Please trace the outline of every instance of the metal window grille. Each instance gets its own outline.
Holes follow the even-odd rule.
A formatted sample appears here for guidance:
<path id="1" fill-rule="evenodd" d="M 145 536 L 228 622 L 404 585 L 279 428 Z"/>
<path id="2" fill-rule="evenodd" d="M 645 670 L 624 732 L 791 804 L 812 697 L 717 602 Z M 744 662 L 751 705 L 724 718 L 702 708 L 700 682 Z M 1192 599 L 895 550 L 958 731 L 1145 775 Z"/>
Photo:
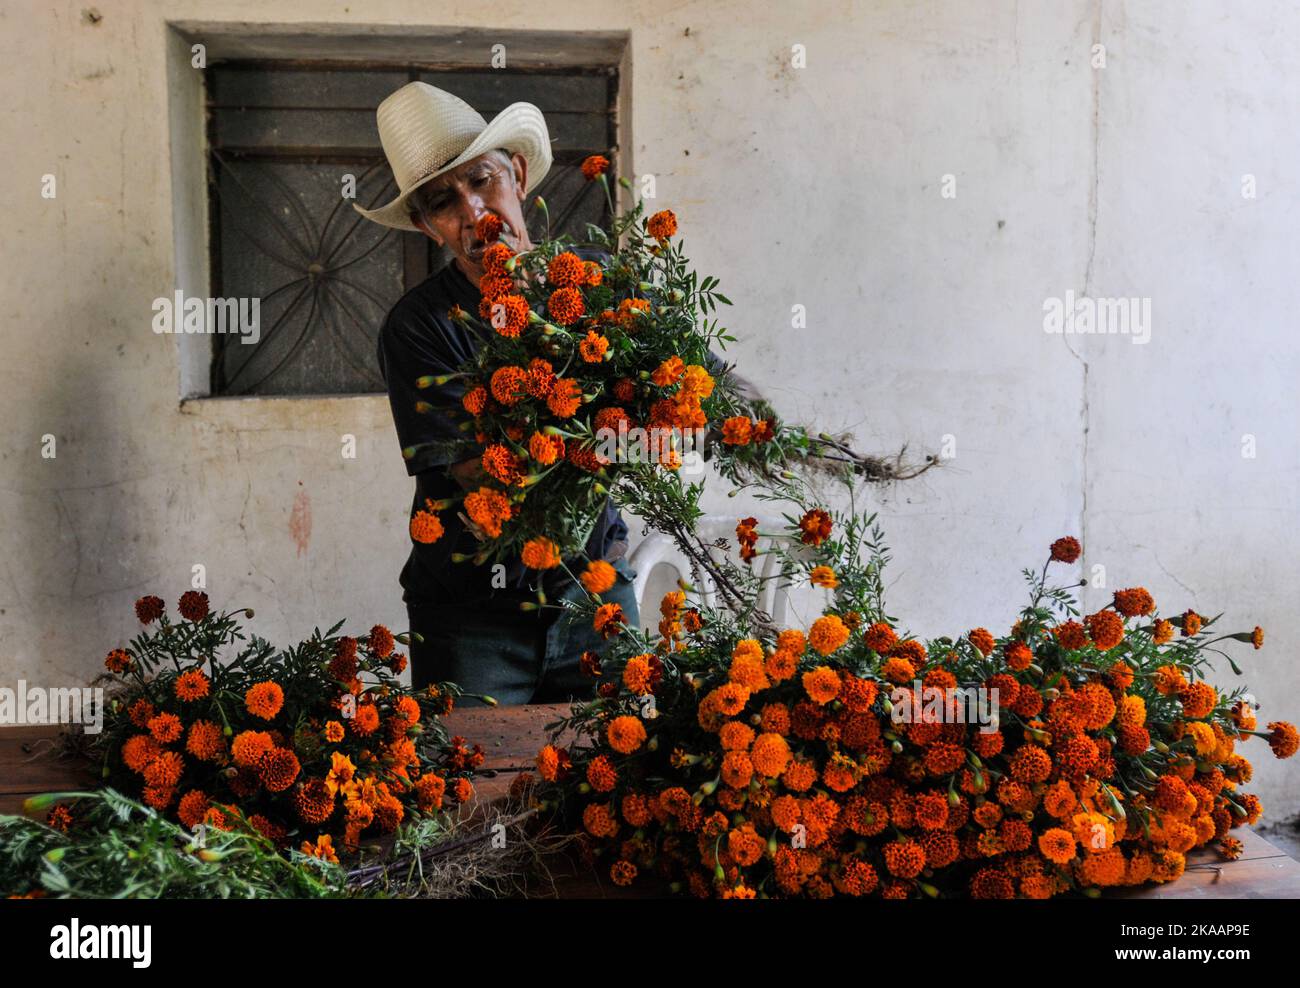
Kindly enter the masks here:
<path id="1" fill-rule="evenodd" d="M 360 218 L 343 194 L 345 175 L 355 176 L 355 201 L 369 208 L 391 200 L 397 189 L 379 144 L 374 115 L 378 102 L 405 83 L 418 78 L 457 94 L 489 119 L 511 102 L 527 99 L 545 112 L 553 143 L 554 166 L 534 193 L 546 197 L 554 231 L 584 237 L 585 223 L 606 221 L 608 208 L 598 187 L 583 180 L 578 166 L 586 155 L 600 153 L 614 159 L 617 73 L 610 67 L 473 71 L 452 67 L 282 61 L 228 61 L 206 69 L 211 283 L 214 297 L 260 298 L 260 341 L 244 345 L 236 335 L 213 335 L 212 395 L 285 395 L 366 393 L 384 391 L 375 356 L 375 339 L 385 314 L 401 295 L 441 268 L 448 258 L 422 235 L 386 229 Z M 541 233 L 530 195 L 525 215 L 534 236 Z"/>

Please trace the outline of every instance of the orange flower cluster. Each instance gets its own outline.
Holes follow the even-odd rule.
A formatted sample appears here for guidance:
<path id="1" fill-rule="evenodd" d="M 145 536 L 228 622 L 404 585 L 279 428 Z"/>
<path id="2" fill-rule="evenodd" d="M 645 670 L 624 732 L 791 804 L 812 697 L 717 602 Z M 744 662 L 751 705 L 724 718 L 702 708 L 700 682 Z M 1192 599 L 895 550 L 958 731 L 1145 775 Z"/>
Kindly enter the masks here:
<path id="1" fill-rule="evenodd" d="M 464 497 L 464 513 L 480 527 L 486 543 L 473 554 L 455 554 L 457 560 L 518 557 L 528 544 L 533 561 L 552 559 L 537 547 L 553 543 L 560 559 L 572 559 L 618 477 L 633 463 L 657 476 L 681 469 L 697 429 L 716 448 L 718 434 L 729 461 L 748 464 L 778 455 L 776 419 L 739 416 L 735 385 L 720 387 L 710 371 L 713 340 L 725 334 L 698 316 L 713 310 L 716 279 L 698 279 L 681 269 L 662 270 L 668 239 L 677 235 L 677 219 L 669 209 L 643 220 L 648 237 L 613 237 L 599 262 L 562 238 L 540 243 L 520 255 L 500 239 L 502 220 L 491 213 L 480 218 L 474 233 L 484 244 L 478 313 L 456 307 L 449 315 L 473 331 L 483 345 L 455 372 L 421 376 L 418 387 L 447 389 L 441 408 L 466 416 L 460 424 L 465 439 L 452 442 L 456 461 L 478 459 L 487 478 L 483 486 Z M 415 511 L 410 524 L 412 540 L 427 545 L 443 536 L 442 503 Z M 582 163 L 584 177 L 608 186 L 609 159 L 593 154 Z M 608 437 L 645 434 L 644 440 L 627 440 L 614 456 Z M 623 454 L 629 442 L 643 442 L 641 452 Z M 433 411 L 433 402 L 419 402 L 417 411 Z M 631 230 L 630 218 L 615 221 Z"/>
<path id="2" fill-rule="evenodd" d="M 1253 734 L 1265 738 L 1277 758 L 1291 757 L 1300 746 L 1295 726 L 1278 720 L 1258 732 L 1252 706 L 1237 695 L 1223 696 L 1201 677 L 1202 657 L 1185 642 L 1166 649 L 1154 643 L 1155 601 L 1144 589 L 1117 592 L 1114 609 L 1055 624 L 1031 607 L 1003 638 L 983 628 L 927 644 L 899 634 L 888 619 L 828 609 L 807 630 L 761 631 L 726 645 L 680 590 L 663 597 L 659 644 L 651 655 L 634 635 L 622 635 L 605 659 L 616 673 L 576 718 L 583 739 L 570 750 L 549 743 L 537 755 L 538 799 L 558 800 L 582 837 L 585 853 L 619 883 L 674 882 L 695 896 L 729 898 L 804 896 L 1038 898 L 1177 879 L 1191 850 L 1217 842 L 1228 859 L 1241 851 L 1230 830 L 1258 820 L 1263 807 L 1243 789 L 1253 770 L 1236 745 Z M 822 547 L 807 572 L 817 584 L 859 593 L 862 569 L 833 557 L 829 516 L 814 508 L 776 539 Z M 1078 541 L 1066 538 L 1051 548 L 1058 562 L 1078 559 Z M 737 527 L 742 544 L 754 537 L 752 518 Z M 659 657 L 670 653 L 678 673 L 667 675 Z M 1235 640 L 1263 641 L 1259 629 Z"/>
<path id="3" fill-rule="evenodd" d="M 222 829 L 248 825 L 282 850 L 300 843 L 305 852 L 336 861 L 338 852 L 355 852 L 365 835 L 391 833 L 412 813 L 435 813 L 444 806 L 444 794 L 456 802 L 471 798 L 469 775 L 483 760 L 482 750 L 455 737 L 447 744 L 436 719 L 450 710 L 458 689 L 444 683 L 413 693 L 395 680 L 407 659 L 397 651 L 398 637 L 377 624 L 362 639 L 314 637 L 286 654 L 247 643 L 235 620 L 209 618 L 206 597 L 185 604 L 208 628 L 182 640 L 169 633 L 165 610 L 143 597 L 135 607 L 143 625 L 161 622 L 157 632 L 146 633 L 109 665 L 120 674 L 140 672 L 109 712 L 100 740 L 108 769 L 107 784 L 134 796 L 190 829 L 204 823 Z M 225 648 L 243 649 L 236 662 L 212 662 L 209 655 Z"/>

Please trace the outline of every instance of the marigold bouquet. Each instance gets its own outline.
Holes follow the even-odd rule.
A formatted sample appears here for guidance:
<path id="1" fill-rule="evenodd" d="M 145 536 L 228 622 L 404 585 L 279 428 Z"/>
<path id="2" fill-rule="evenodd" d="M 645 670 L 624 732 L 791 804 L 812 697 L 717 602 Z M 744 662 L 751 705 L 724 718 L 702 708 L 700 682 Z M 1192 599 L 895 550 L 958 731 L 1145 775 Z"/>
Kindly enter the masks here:
<path id="1" fill-rule="evenodd" d="M 413 691 L 397 682 L 407 658 L 395 648 L 407 639 L 378 624 L 362 637 L 336 636 L 342 623 L 284 651 L 242 632 L 236 617 L 253 612 L 213 613 L 205 593 L 189 590 L 179 600 L 180 621 L 171 623 L 161 598 L 146 595 L 135 603 L 136 615 L 146 628 L 125 648 L 112 649 L 104 663 L 115 680 L 103 730 L 91 746 L 108 785 L 190 828 L 249 826 L 278 845 L 337 862 L 339 851 L 357 851 L 364 838 L 393 833 L 404 819 L 432 814 L 472 797 L 471 773 L 484 759 L 480 747 L 448 734 L 438 718 L 452 709 L 459 689 L 450 683 Z M 75 813 L 60 805 L 55 823 L 66 829 Z"/>
<path id="2" fill-rule="evenodd" d="M 792 483 L 770 497 L 793 503 L 784 531 L 758 532 L 754 518 L 741 519 L 735 532 L 744 562 L 729 564 L 732 583 L 752 602 L 758 594 L 753 559 L 774 551 L 787 575 L 831 591 L 831 603 L 808 629 L 775 629 L 757 612 L 691 607 L 683 589 L 664 596 L 657 637 L 605 621 L 615 645 L 604 661 L 586 657 L 599 696 L 556 725 L 552 741 L 539 752 L 533 798 L 563 814 L 618 885 L 654 876 L 696 896 L 734 898 L 806 896 L 1041 898 L 1179 878 L 1191 849 L 1214 843 L 1226 858 L 1241 853 L 1232 829 L 1260 818 L 1260 800 L 1241 790 L 1253 773 L 1237 742 L 1260 735 L 1281 759 L 1297 751 L 1297 729 L 1278 720 L 1257 731 L 1255 708 L 1240 688 L 1224 695 L 1204 679 L 1209 657 L 1229 641 L 1262 646 L 1263 630 L 1212 636 L 1216 620 L 1188 611 L 1163 618 L 1145 588 L 1119 589 L 1105 608 L 1081 618 L 1070 588 L 1047 586 L 1047 572 L 1025 571 L 1031 599 L 1010 631 L 1000 637 L 983 628 L 925 642 L 905 634 L 885 610 L 881 575 L 889 555 L 874 517 L 810 507 Z M 1068 536 L 1053 543 L 1048 563 L 1073 564 L 1082 547 Z M 756 549 L 760 536 L 771 536 L 771 548 Z"/>
<path id="3" fill-rule="evenodd" d="M 475 232 L 486 243 L 479 311 L 450 313 L 481 341 L 474 357 L 453 374 L 422 377 L 417 386 L 438 391 L 444 413 L 447 395 L 458 393 L 463 438 L 430 444 L 457 461 L 478 458 L 489 481 L 464 495 L 462 510 L 485 537 L 474 561 L 518 555 L 532 570 L 551 570 L 580 551 L 611 489 L 619 503 L 657 526 L 692 523 L 701 487 L 680 476 L 685 458 L 716 453 L 716 466 L 728 477 L 765 473 L 813 455 L 853 460 L 863 472 L 886 473 L 879 461 L 856 456 L 831 436 L 811 437 L 801 428 L 783 425 L 765 401 L 746 395 L 712 348 L 733 340 L 715 319 L 718 304 L 730 304 L 713 277 L 701 278 L 687 266 L 671 209 L 646 216 L 639 201 L 606 229 L 588 223 L 588 240 L 547 236 L 535 248 L 516 254 L 499 238 L 503 222 L 491 212 L 481 219 Z M 427 503 L 411 520 L 411 536 L 431 544 L 445 533 L 440 514 L 462 498 Z M 613 214 L 605 157 L 593 156 L 582 165 L 587 179 L 601 183 Z M 595 560 L 584 575 L 584 582 L 607 589 L 614 576 L 608 565 Z M 433 412 L 435 405 L 421 401 L 420 410 Z M 409 459 L 423 446 L 403 451 Z"/>

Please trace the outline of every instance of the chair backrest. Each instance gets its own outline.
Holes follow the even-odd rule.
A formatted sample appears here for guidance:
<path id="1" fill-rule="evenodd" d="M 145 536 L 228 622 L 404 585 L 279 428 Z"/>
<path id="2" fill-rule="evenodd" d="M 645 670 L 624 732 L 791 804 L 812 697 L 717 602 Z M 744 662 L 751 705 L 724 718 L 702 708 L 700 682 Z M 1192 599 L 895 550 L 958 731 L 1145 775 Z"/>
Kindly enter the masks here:
<path id="1" fill-rule="evenodd" d="M 715 607 L 717 602 L 717 590 L 707 573 L 701 573 L 697 580 L 688 560 L 667 535 L 655 532 L 643 539 L 631 552 L 628 563 L 638 572 L 634 584 L 638 605 L 646 622 L 647 602 L 645 598 L 652 572 L 658 564 L 663 563 L 675 569 L 680 577 L 696 587 L 695 595 L 704 606 Z M 785 625 L 787 617 L 789 574 L 778 572 L 781 560 L 774 554 L 761 554 L 754 563 L 764 581 L 758 602 L 759 608 L 767 612 L 778 626 Z M 720 561 L 728 554 L 738 561 L 739 551 L 735 532 L 737 517 L 725 515 L 706 515 L 697 520 L 696 531 L 714 559 Z M 757 528 L 760 536 L 756 547 L 760 553 L 773 540 L 761 533 L 779 531 L 787 527 L 784 519 L 759 516 Z M 719 539 L 727 539 L 729 553 L 713 545 Z M 657 602 L 649 602 L 651 607 L 657 611 Z"/>

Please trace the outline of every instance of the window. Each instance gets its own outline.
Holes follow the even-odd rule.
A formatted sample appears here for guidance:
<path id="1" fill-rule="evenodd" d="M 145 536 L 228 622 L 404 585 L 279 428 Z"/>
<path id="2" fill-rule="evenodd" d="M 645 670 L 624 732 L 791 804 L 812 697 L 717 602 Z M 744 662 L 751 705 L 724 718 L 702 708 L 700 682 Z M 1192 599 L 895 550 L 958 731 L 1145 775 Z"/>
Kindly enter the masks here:
<path id="1" fill-rule="evenodd" d="M 578 166 L 589 153 L 613 156 L 618 75 L 614 67 L 506 70 L 429 69 L 420 65 L 231 60 L 214 62 L 204 74 L 207 123 L 211 294 L 215 297 L 260 298 L 260 340 L 251 346 L 230 335 L 213 337 L 211 395 L 291 395 L 383 392 L 375 356 L 375 338 L 387 310 L 401 295 L 444 265 L 447 257 L 422 235 L 383 228 L 360 217 L 343 196 L 345 175 L 355 176 L 355 201 L 370 208 L 396 196 L 396 187 L 380 147 L 374 117 L 378 102 L 410 80 L 422 80 L 458 95 L 489 120 L 509 103 L 526 99 L 545 113 L 552 140 L 554 165 L 526 203 L 530 230 L 540 233 L 531 198 L 542 194 L 550 210 L 553 231 L 583 237 L 586 223 L 606 220 L 607 206 L 599 187 L 583 180 Z"/>

